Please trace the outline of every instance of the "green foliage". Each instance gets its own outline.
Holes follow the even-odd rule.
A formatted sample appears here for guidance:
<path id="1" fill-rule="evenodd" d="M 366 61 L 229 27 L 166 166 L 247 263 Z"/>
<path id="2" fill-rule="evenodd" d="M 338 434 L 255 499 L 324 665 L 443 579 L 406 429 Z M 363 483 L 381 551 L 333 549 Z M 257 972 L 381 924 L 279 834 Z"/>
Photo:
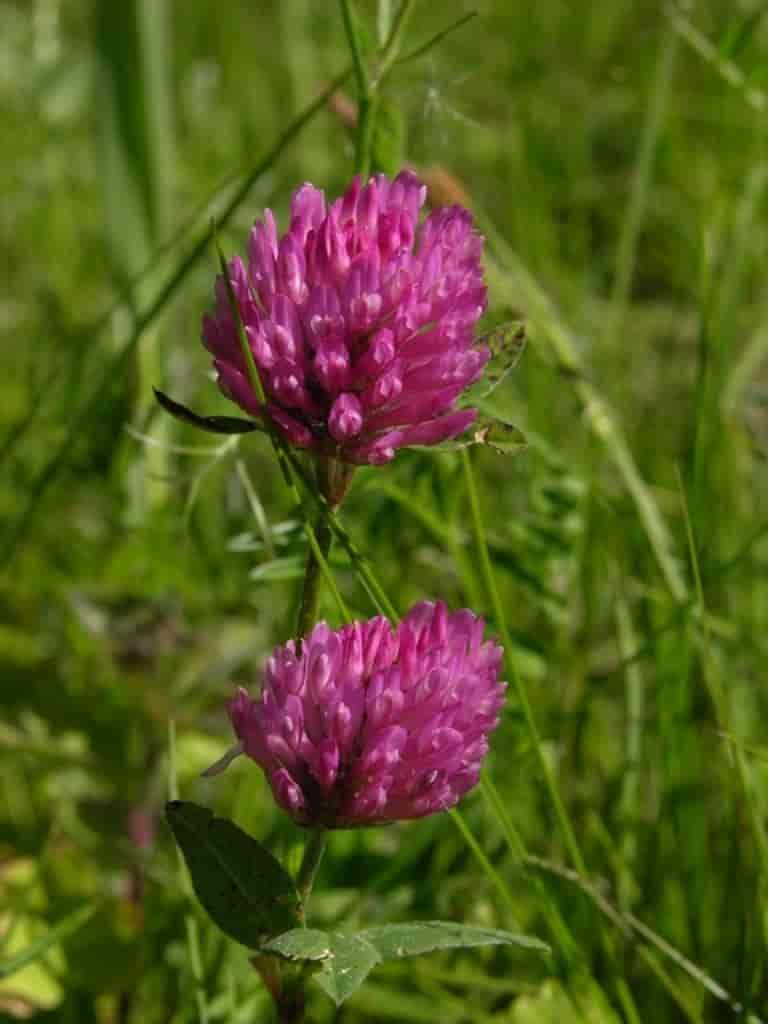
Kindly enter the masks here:
<path id="1" fill-rule="evenodd" d="M 74 911 L 61 921 L 56 924 L 46 933 L 28 947 L 20 952 L 15 954 L 8 961 L 0 961 L 0 979 L 8 977 L 12 975 L 45 956 L 52 947 L 72 935 L 92 917 L 95 907 L 85 907 Z"/>
<path id="2" fill-rule="evenodd" d="M 485 787 L 460 807 L 473 848 L 450 817 L 330 837 L 309 916 L 322 935 L 353 935 L 415 918 L 543 936 L 554 952 L 550 959 L 511 946 L 386 959 L 343 1006 L 346 1024 L 386 1021 L 759 1021 L 768 1002 L 767 707 L 768 557 L 765 107 L 768 103 L 765 4 L 512 3 L 488 0 L 474 17 L 460 5 L 415 4 L 381 91 L 372 160 L 390 167 L 402 149 L 445 201 L 469 201 L 484 230 L 490 291 L 487 331 L 524 321 L 528 343 L 516 366 L 480 392 L 483 416 L 518 426 L 528 445 L 513 459 L 476 445 L 470 450 L 484 545 L 478 543 L 461 452 L 404 452 L 386 470 L 359 470 L 340 516 L 349 543 L 335 542 L 329 563 L 346 606 L 359 617 L 435 595 L 486 614 L 489 632 L 508 634 L 511 684 Z M 267 652 L 292 631 L 308 540 L 263 434 L 212 438 L 155 407 L 152 385 L 218 428 L 240 417 L 212 385 L 199 331 L 217 269 L 209 222 L 215 216 L 227 254 L 243 249 L 251 222 L 269 204 L 284 227 L 291 189 L 310 179 L 335 196 L 354 172 L 348 128 L 320 94 L 350 63 L 340 16 L 306 0 L 259 4 L 125 4 L 0 0 L 0 109 L 9 157 L 0 163 L 5 280 L 0 309 L 0 790 L 0 966 L 36 957 L 0 980 L 0 1015 L 81 1024 L 269 1021 L 270 999 L 245 947 L 224 937 L 182 885 L 172 837 L 161 821 L 168 776 L 168 720 L 176 722 L 176 773 L 181 796 L 225 815 L 294 871 L 303 838 L 275 808 L 258 770 L 242 757 L 214 781 L 198 776 L 232 744 L 224 706 L 237 684 L 256 689 Z M 401 9 L 399 3 L 351 2 L 368 70 Z M 335 1018 L 326 995 L 310 985 L 308 1014 L 322 1024 Z M 567 845 L 545 774 L 554 782 L 575 841 Z M 340 608 L 326 587 L 320 614 L 337 623 Z M 514 363 L 515 334 L 498 338 Z M 362 552 L 382 585 L 361 571 Z"/>
<path id="3" fill-rule="evenodd" d="M 298 897 L 292 880 L 272 854 L 259 843 L 227 819 L 215 818 L 208 809 L 187 801 L 172 801 L 166 808 L 167 819 L 186 862 L 195 891 L 202 905 L 215 922 L 226 934 L 250 948 L 255 948 L 262 944 L 265 938 L 285 931 L 298 921 Z"/>
<path id="4" fill-rule="evenodd" d="M 374 967 L 388 959 L 400 959 L 438 950 L 493 945 L 512 945 L 541 953 L 547 951 L 546 945 L 534 939 L 495 929 L 480 928 L 439 921 L 384 925 L 349 936 L 310 929 L 298 929 L 279 936 L 262 947 L 264 951 L 274 953 L 290 961 L 305 961 L 320 965 L 317 981 L 338 1006 L 354 993 Z"/>

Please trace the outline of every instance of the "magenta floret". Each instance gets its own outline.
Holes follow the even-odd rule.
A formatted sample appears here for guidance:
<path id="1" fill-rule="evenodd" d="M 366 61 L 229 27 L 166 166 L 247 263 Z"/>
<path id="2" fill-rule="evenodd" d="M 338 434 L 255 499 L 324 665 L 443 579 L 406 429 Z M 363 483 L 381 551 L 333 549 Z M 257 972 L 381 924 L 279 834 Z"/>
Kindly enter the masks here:
<path id="1" fill-rule="evenodd" d="M 241 689 L 228 710 L 243 752 L 260 764 L 279 803 L 299 825 L 340 829 L 417 818 L 452 807 L 478 780 L 490 733 L 497 725 L 506 684 L 497 681 L 503 651 L 495 641 L 483 641 L 484 621 L 466 609 L 450 614 L 443 603 L 418 603 L 395 629 L 383 616 L 347 625 L 334 632 L 322 622 L 304 639 L 299 653 L 293 641 L 275 649 L 267 664 L 262 693 L 256 701 Z"/>
<path id="2" fill-rule="evenodd" d="M 229 262 L 229 274 L 248 342 L 263 385 L 271 418 L 291 444 L 332 454 L 350 463 L 384 463 L 402 446 L 432 444 L 458 435 L 475 420 L 476 410 L 454 408 L 459 395 L 481 375 L 490 352 L 474 340 L 474 326 L 486 307 L 486 294 L 481 265 L 482 243 L 468 211 L 458 206 L 438 208 L 418 224 L 427 190 L 411 172 L 403 171 L 393 181 L 376 174 L 363 188 L 356 178 L 344 195 L 328 206 L 323 193 L 307 183 L 293 195 L 290 230 L 280 239 L 270 210 L 251 232 L 247 265 L 239 256 Z M 221 390 L 251 415 L 261 415 L 261 406 L 249 380 L 222 277 L 216 281 L 216 311 L 203 319 L 203 342 L 213 355 Z"/>

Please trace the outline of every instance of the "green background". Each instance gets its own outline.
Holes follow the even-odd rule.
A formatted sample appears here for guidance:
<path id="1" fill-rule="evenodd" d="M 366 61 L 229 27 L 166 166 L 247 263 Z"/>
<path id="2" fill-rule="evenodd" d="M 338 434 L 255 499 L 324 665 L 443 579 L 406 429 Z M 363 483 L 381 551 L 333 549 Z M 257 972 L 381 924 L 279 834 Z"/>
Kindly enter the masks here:
<path id="1" fill-rule="evenodd" d="M 481 865 L 451 817 L 332 836 L 313 902 L 313 925 L 351 930 L 395 920 L 442 918 L 533 933 L 554 947 L 549 960 L 499 948 L 442 954 L 380 967 L 336 1017 L 320 989 L 312 989 L 311 1020 L 547 1023 L 723 1021 L 765 1018 L 768 590 L 766 236 L 767 5 L 723 0 L 681 5 L 623 1 L 477 2 L 478 16 L 390 75 L 384 94 L 391 124 L 400 124 L 404 158 L 470 202 L 488 239 L 489 325 L 522 316 L 529 326 L 527 353 L 487 408 L 523 429 L 529 447 L 513 459 L 480 449 L 472 454 L 496 582 L 542 741 L 535 751 L 513 690 L 488 763 L 504 812 L 475 792 L 460 810 L 488 861 Z M 269 648 L 290 635 L 306 543 L 264 438 L 234 444 L 176 425 L 152 404 L 152 384 L 206 413 L 227 413 L 198 337 L 217 266 L 207 227 L 298 114 L 349 61 L 338 6 L 327 2 L 0 0 L 0 228 L 3 268 L 0 322 L 0 976 L 0 1014 L 63 1022 L 269 1021 L 268 1000 L 242 949 L 224 940 L 192 900 L 160 811 L 170 787 L 235 819 L 295 869 L 302 836 L 273 806 L 258 769 L 243 759 L 212 782 L 198 776 L 231 742 L 223 706 L 237 684 L 254 686 Z M 494 615 L 477 554 L 460 458 L 454 454 L 402 453 L 389 468 L 360 471 L 342 517 L 401 612 L 424 596 Z M 250 224 L 268 204 L 284 227 L 290 192 L 306 179 L 337 195 L 353 175 L 354 146 L 338 114 L 323 108 L 278 158 L 268 160 L 221 235 L 227 253 L 243 249 Z M 475 7 L 417 3 L 401 49 L 405 55 Z M 556 779 L 589 875 L 574 875 L 541 774 L 542 755 Z M 356 615 L 374 613 L 344 556 L 333 554 L 338 583 Z M 370 49 L 397 4 L 356 5 Z M 14 972 L 7 965 L 63 921 L 66 934 Z"/>

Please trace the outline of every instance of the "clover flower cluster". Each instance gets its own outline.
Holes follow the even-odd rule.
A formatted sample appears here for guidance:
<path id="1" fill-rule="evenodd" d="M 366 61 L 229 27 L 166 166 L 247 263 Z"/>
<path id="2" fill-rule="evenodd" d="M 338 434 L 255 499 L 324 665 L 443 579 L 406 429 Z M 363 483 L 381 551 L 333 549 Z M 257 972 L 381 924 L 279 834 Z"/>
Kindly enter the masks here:
<path id="1" fill-rule="evenodd" d="M 280 238 L 271 210 L 252 228 L 247 263 L 237 256 L 227 264 L 237 311 L 260 380 L 270 420 L 291 444 L 358 464 L 385 464 L 402 446 L 434 444 L 462 433 L 475 420 L 476 410 L 455 408 L 459 395 L 481 375 L 490 352 L 474 340 L 474 328 L 487 304 L 481 264 L 482 240 L 473 227 L 471 215 L 460 206 L 438 208 L 418 223 L 427 190 L 411 172 L 403 171 L 393 180 L 376 174 L 364 185 L 356 178 L 343 196 L 328 205 L 322 191 L 306 183 L 292 196 L 290 229 Z M 218 277 L 215 312 L 203 319 L 203 342 L 213 355 L 220 388 L 254 418 L 265 415 L 238 337 L 237 324 L 226 280 Z"/>
<path id="2" fill-rule="evenodd" d="M 495 641 L 483 641 L 484 620 L 465 609 L 450 614 L 443 603 L 420 602 L 394 629 L 383 616 L 346 625 L 335 632 L 322 622 L 305 637 L 299 650 L 293 641 L 275 649 L 267 663 L 261 696 L 254 701 L 241 689 L 228 710 L 243 752 L 261 765 L 277 801 L 298 824 L 309 827 L 342 828 L 418 818 L 451 807 L 477 783 L 490 731 L 496 727 L 506 685 L 497 680 L 503 651 Z"/>

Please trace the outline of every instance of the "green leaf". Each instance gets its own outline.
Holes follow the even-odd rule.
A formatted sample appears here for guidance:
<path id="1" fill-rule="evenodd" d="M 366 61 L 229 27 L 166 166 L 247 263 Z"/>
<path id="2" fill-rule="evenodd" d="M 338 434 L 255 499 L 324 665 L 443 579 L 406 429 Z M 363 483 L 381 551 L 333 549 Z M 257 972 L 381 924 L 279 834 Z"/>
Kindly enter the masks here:
<path id="1" fill-rule="evenodd" d="M 302 960 L 318 963 L 317 981 L 338 1006 L 356 990 L 375 966 L 387 959 L 405 957 L 435 950 L 486 945 L 513 945 L 541 953 L 549 953 L 549 948 L 538 939 L 502 931 L 437 921 L 378 926 L 350 936 L 309 929 L 297 929 L 276 937 L 261 948 L 263 952 L 272 953 L 290 961 Z"/>
<path id="2" fill-rule="evenodd" d="M 304 559 L 300 556 L 285 556 L 273 559 L 258 566 L 249 572 L 249 579 L 260 582 L 269 582 L 286 581 L 301 578 L 305 572 Z"/>
<path id="3" fill-rule="evenodd" d="M 281 935 L 263 947 L 263 951 L 274 953 L 288 960 L 318 961 L 321 966 L 316 977 L 319 984 L 338 1006 L 357 989 L 374 966 L 381 962 L 382 958 L 375 948 L 366 941 L 362 935 L 346 936 L 335 933 L 326 933 L 311 929 L 299 929 Z"/>
<path id="4" fill-rule="evenodd" d="M 163 409 L 176 418 L 208 432 L 220 434 L 240 434 L 257 431 L 265 431 L 263 425 L 255 421 L 236 417 L 220 416 L 201 416 L 177 401 L 172 399 L 157 388 L 153 388 L 156 399 Z"/>
<path id="5" fill-rule="evenodd" d="M 377 950 L 382 959 L 410 956 L 441 949 L 472 947 L 484 945 L 512 945 L 542 953 L 549 953 L 549 947 L 538 939 L 497 929 L 491 929 L 441 921 L 427 921 L 384 925 L 364 930 L 360 935 Z"/>
<path id="6" fill-rule="evenodd" d="M 214 818 L 210 810 L 190 802 L 172 801 L 166 807 L 167 819 L 187 864 L 195 891 L 202 905 L 212 919 L 227 935 L 246 946 L 255 948 L 266 938 L 292 928 L 298 923 L 298 896 L 292 879 L 275 858 L 262 845 L 226 819 Z"/>
<path id="7" fill-rule="evenodd" d="M 522 451 L 527 444 L 524 434 L 514 425 L 492 417 L 488 416 L 479 418 L 474 425 L 471 443 L 485 445 L 491 448 L 499 454 L 508 455 L 515 455 Z"/>
<path id="8" fill-rule="evenodd" d="M 518 321 L 510 321 L 499 325 L 478 340 L 478 344 L 483 344 L 490 349 L 491 358 L 479 383 L 481 391 L 480 397 L 487 398 L 504 381 L 507 376 L 517 365 L 524 350 L 526 342 L 525 325 Z"/>
<path id="9" fill-rule="evenodd" d="M 433 445 L 412 445 L 407 447 L 412 450 L 428 453 L 453 452 L 480 445 L 488 447 L 502 455 L 516 455 L 527 447 L 525 435 L 516 426 L 492 416 L 480 416 L 467 433 L 458 438 Z"/>
<path id="10" fill-rule="evenodd" d="M 332 957 L 324 962 L 317 976 L 318 983 L 338 1006 L 354 993 L 370 972 L 381 961 L 378 953 L 361 935 L 349 936 L 333 935 Z"/>
<path id="11" fill-rule="evenodd" d="M 332 944 L 334 936 L 316 929 L 305 928 L 288 931 L 272 939 L 261 947 L 261 951 L 274 953 L 288 960 L 298 960 L 321 961 L 329 958 L 333 955 Z"/>

